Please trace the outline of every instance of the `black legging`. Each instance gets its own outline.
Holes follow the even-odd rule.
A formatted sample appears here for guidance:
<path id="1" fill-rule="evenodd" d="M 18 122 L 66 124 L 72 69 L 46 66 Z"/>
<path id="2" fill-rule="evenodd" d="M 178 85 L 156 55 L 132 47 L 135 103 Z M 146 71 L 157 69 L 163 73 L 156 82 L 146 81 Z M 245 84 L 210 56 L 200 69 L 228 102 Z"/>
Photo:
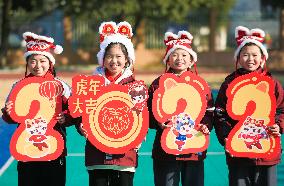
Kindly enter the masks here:
<path id="1" fill-rule="evenodd" d="M 229 185 L 232 186 L 244 186 L 248 185 L 259 186 L 273 186 L 277 185 L 277 167 L 276 165 L 270 166 L 259 166 L 239 165 L 230 165 L 228 166 L 229 170 Z"/>
<path id="2" fill-rule="evenodd" d="M 119 171 L 107 169 L 97 169 L 95 170 L 90 170 L 88 171 L 89 175 L 89 186 L 133 186 L 133 184 L 134 172 L 123 171 Z"/>
<path id="3" fill-rule="evenodd" d="M 45 186 L 65 186 L 66 180 L 66 161 L 65 157 L 61 157 L 55 160 L 39 162 L 21 162 L 19 161 L 17 166 L 18 174 L 18 185 L 21 186 L 40 186 L 38 185 Z"/>
<path id="4" fill-rule="evenodd" d="M 154 176 L 154 178 L 155 186 L 179 186 L 180 179 L 181 177 L 181 180 L 182 186 L 203 186 L 204 184 L 204 162 L 202 161 L 165 161 L 153 160 Z"/>

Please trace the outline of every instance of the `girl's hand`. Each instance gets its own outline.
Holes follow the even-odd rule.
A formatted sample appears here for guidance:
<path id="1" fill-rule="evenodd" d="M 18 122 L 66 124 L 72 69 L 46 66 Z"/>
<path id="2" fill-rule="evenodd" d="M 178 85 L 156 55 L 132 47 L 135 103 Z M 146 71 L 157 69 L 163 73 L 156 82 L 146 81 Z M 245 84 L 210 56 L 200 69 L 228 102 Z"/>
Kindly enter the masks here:
<path id="1" fill-rule="evenodd" d="M 11 101 L 9 101 L 5 103 L 4 111 L 5 110 L 6 111 L 9 116 L 13 107 L 13 102 Z"/>
<path id="2" fill-rule="evenodd" d="M 136 147 L 134 149 L 137 153 L 138 151 L 141 147 L 142 143 L 141 143 Z M 146 140 L 146 135 L 143 141 L 144 143 Z"/>
<path id="3" fill-rule="evenodd" d="M 162 129 L 171 128 L 173 125 L 171 121 L 167 121 L 165 122 L 160 124 L 160 128 Z"/>
<path id="4" fill-rule="evenodd" d="M 267 130 L 268 134 L 275 136 L 280 136 L 281 134 L 280 133 L 280 129 L 279 125 L 275 124 L 274 125 L 267 127 Z"/>
<path id="5" fill-rule="evenodd" d="M 83 124 L 81 122 L 80 125 L 79 129 L 82 135 L 86 138 L 88 137 L 87 131 L 83 128 Z"/>
<path id="6" fill-rule="evenodd" d="M 65 116 L 63 112 L 61 113 L 60 113 L 57 115 L 55 119 L 56 119 L 59 124 L 61 124 L 65 123 Z"/>
<path id="7" fill-rule="evenodd" d="M 136 147 L 134 149 L 137 153 L 138 151 L 141 147 L 142 143 L 141 143 Z M 146 140 L 146 135 L 143 141 L 144 143 Z"/>
<path id="8" fill-rule="evenodd" d="M 141 142 L 137 147 L 134 148 L 134 149 L 137 153 L 140 148 L 142 144 Z"/>
<path id="9" fill-rule="evenodd" d="M 198 125 L 197 126 L 198 130 L 202 132 L 204 133 L 202 134 L 209 135 L 210 133 L 210 132 L 208 128 L 205 124 L 200 124 Z"/>
<path id="10" fill-rule="evenodd" d="M 229 152 L 226 148 L 226 144 L 228 140 L 228 138 L 225 138 L 224 141 L 225 145 L 224 143 L 224 148 L 226 152 L 231 156 L 229 157 L 235 157 L 233 155 L 229 153 Z"/>

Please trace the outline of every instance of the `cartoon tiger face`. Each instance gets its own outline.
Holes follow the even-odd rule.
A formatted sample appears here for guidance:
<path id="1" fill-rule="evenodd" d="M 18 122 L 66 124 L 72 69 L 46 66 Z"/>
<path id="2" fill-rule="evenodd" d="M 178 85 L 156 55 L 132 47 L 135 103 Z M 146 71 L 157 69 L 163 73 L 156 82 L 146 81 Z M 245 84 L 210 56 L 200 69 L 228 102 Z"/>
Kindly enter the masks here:
<path id="1" fill-rule="evenodd" d="M 193 128 L 194 128 L 195 124 L 194 122 L 188 114 L 184 113 L 180 113 L 179 115 L 173 117 L 173 122 L 175 123 L 177 131 L 182 135 L 190 134 L 191 133 Z"/>
<path id="2" fill-rule="evenodd" d="M 263 126 L 264 120 L 259 120 L 253 119 L 250 117 L 248 117 L 245 121 L 242 129 L 239 135 L 239 138 L 241 138 L 248 142 L 258 142 L 259 140 L 260 139 L 267 138 L 267 133 L 265 129 L 265 128 L 264 124 Z"/>
<path id="3" fill-rule="evenodd" d="M 264 130 L 263 127 L 260 127 L 250 123 L 250 124 L 245 125 L 243 129 L 243 133 L 245 133 L 251 135 L 255 135 L 259 134 Z"/>
<path id="4" fill-rule="evenodd" d="M 102 122 L 104 129 L 113 133 L 116 135 L 118 135 L 124 131 L 128 129 L 131 122 L 130 115 L 131 117 L 131 111 L 128 107 L 124 106 L 125 107 L 117 108 L 109 108 L 107 107 L 102 109 L 103 117 L 101 122 Z"/>

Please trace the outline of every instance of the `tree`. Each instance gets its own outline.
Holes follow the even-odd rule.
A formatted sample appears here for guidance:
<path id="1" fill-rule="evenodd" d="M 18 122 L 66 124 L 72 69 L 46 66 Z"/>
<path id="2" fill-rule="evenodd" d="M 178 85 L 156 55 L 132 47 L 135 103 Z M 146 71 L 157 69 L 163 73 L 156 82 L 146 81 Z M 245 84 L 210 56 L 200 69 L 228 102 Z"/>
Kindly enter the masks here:
<path id="1" fill-rule="evenodd" d="M 119 1 L 107 0 L 102 1 L 100 0 L 95 0 L 91 1 L 85 0 L 65 0 L 61 2 L 61 7 L 64 12 L 64 38 L 65 42 L 64 46 L 66 53 L 73 55 L 71 45 L 72 34 L 72 30 L 67 28 L 71 28 L 74 21 L 74 19 L 81 19 L 92 20 L 99 23 L 103 21 L 113 21 L 118 22 L 123 21 L 127 21 L 131 23 L 134 35 L 133 39 L 135 46 L 144 41 L 144 25 L 146 19 L 157 18 L 163 18 L 171 20 L 182 20 L 188 13 L 190 0 L 178 0 L 175 3 L 170 0 L 146 0 L 142 1 L 138 0 L 117 0 Z M 75 57 L 70 58 L 75 60 Z M 140 28 L 139 32 L 136 31 Z"/>
<path id="2" fill-rule="evenodd" d="M 206 8 L 209 10 L 209 28 L 210 32 L 209 37 L 209 50 L 210 52 L 214 52 L 216 51 L 215 46 L 215 41 L 216 31 L 218 27 L 218 23 L 220 18 L 228 15 L 229 12 L 232 7 L 235 3 L 235 0 L 226 0 L 222 1 L 218 0 L 195 0 L 194 3 L 195 8 L 205 7 Z"/>
<path id="3" fill-rule="evenodd" d="M 35 0 L 2 0 L 5 8 L 9 7 L 5 13 L 3 9 L 2 34 L 3 40 L 0 45 L 3 49 L 7 48 L 7 43 L 5 39 L 9 32 L 9 20 L 13 18 L 13 14 L 9 16 L 8 12 L 20 10 L 25 11 L 29 18 L 32 19 L 39 15 L 43 15 L 57 8 L 58 8 L 64 11 L 64 17 L 63 21 L 64 29 L 64 50 L 71 55 L 73 55 L 71 42 L 72 40 L 72 25 L 75 19 L 93 20 L 97 22 L 112 20 L 116 22 L 122 21 L 126 21 L 130 22 L 133 28 L 134 37 L 135 44 L 136 46 L 143 41 L 144 34 L 143 30 L 146 20 L 167 20 L 170 22 L 184 23 L 190 11 L 203 7 L 207 8 L 211 11 L 210 22 L 210 50 L 215 51 L 215 31 L 218 17 L 222 12 L 227 13 L 234 1 L 235 0 L 225 0 L 220 2 L 219 0 L 154 0 L 119 0 L 115 1 L 111 0 L 91 0 L 93 1 L 85 0 L 63 0 L 59 1 L 53 0 L 46 0 L 43 2 Z"/>
<path id="4" fill-rule="evenodd" d="M 1 1 L 2 9 L 2 20 L 1 31 L 0 60 L 0 68 L 4 68 L 2 67 L 6 64 L 7 56 L 7 52 L 9 48 L 8 37 L 9 39 L 10 29 L 10 23 L 12 20 L 16 20 L 20 18 L 14 13 L 20 11 L 25 13 L 27 15 L 26 17 L 26 21 L 28 21 L 28 19 L 32 19 L 42 14 L 44 14 L 54 9 L 56 5 L 55 0 L 46 0 L 45 3 L 35 0 L 3 0 Z M 23 14 L 19 15 L 22 16 Z"/>
<path id="5" fill-rule="evenodd" d="M 279 23 L 280 27 L 279 28 L 279 34 L 280 38 L 279 43 L 279 48 L 280 50 L 284 50 L 284 1 L 282 0 L 261 0 L 262 6 L 266 6 L 270 5 L 271 6 L 275 9 L 279 8 L 280 9 L 279 14 L 280 12 L 279 18 L 280 16 Z"/>
<path id="6" fill-rule="evenodd" d="M 3 0 L 2 9 L 2 18 L 1 23 L 2 21 L 1 30 L 1 37 L 0 54 L 0 69 L 1 67 L 2 69 L 6 62 L 7 51 L 8 47 L 8 37 L 10 28 L 9 26 L 10 22 L 9 17 L 9 12 L 11 8 L 12 2 L 11 0 Z"/>
<path id="7" fill-rule="evenodd" d="M 130 22 L 133 28 L 134 35 L 136 36 L 137 30 L 145 19 L 150 18 L 163 18 L 171 20 L 179 21 L 183 19 L 187 14 L 189 9 L 190 0 L 178 0 L 174 2 L 170 0 L 146 0 L 142 1 L 138 0 L 118 0 L 120 1 L 106 0 L 103 1 L 99 0 L 95 0 L 91 1 L 85 0 L 66 0 L 62 5 L 66 16 L 73 16 L 75 15 L 81 18 L 85 18 L 92 19 L 95 21 L 102 21 L 111 20 L 117 22 L 122 21 L 126 21 Z"/>
<path id="8" fill-rule="evenodd" d="M 236 0 L 226 0 L 222 1 L 216 0 L 174 0 L 176 1 L 168 0 L 146 0 L 142 1 L 138 0 L 117 0 L 119 1 L 107 0 L 102 1 L 100 0 L 95 0 L 91 1 L 85 0 L 65 0 L 63 4 L 62 4 L 65 11 L 66 15 L 80 15 L 81 17 L 85 17 L 97 20 L 112 20 L 117 22 L 119 21 L 126 20 L 132 23 L 136 44 L 144 40 L 140 38 L 143 37 L 143 32 L 138 34 L 137 35 L 137 30 L 143 23 L 146 19 L 161 20 L 161 19 L 174 22 L 183 23 L 188 15 L 190 11 L 203 7 L 210 9 L 210 38 L 209 40 L 210 50 L 215 51 L 215 32 L 217 25 L 217 20 L 219 15 L 226 15 Z"/>

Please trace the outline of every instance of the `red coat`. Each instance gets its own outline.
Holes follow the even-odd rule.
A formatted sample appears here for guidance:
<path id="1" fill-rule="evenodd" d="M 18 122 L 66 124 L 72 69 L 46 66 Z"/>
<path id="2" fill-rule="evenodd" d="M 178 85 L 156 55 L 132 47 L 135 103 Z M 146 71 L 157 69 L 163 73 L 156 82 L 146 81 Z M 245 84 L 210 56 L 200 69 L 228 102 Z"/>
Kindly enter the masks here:
<path id="1" fill-rule="evenodd" d="M 160 140 L 163 130 L 163 129 L 160 128 L 160 124 L 158 122 L 155 118 L 152 111 L 152 103 L 154 91 L 159 88 L 159 80 L 161 76 L 159 77 L 153 81 L 149 88 L 148 92 L 149 96 L 148 100 L 149 120 L 149 127 L 156 130 L 156 134 L 155 139 L 153 145 L 152 153 L 152 157 L 153 159 L 169 161 L 182 160 L 192 160 L 197 161 L 202 160 L 206 158 L 206 151 L 200 152 L 201 153 L 192 154 L 176 155 L 168 154 L 162 149 L 161 145 Z M 212 126 L 213 112 L 207 111 L 206 111 L 205 115 L 201 121 L 201 123 L 207 125 L 208 128 L 211 132 Z M 214 104 L 211 92 L 207 95 L 207 109 L 212 108 Z"/>
<path id="2" fill-rule="evenodd" d="M 227 137 L 232 129 L 238 122 L 229 117 L 226 111 L 226 106 L 227 102 L 226 91 L 229 84 L 237 77 L 249 73 L 249 72 L 242 68 L 241 68 L 226 77 L 225 80 L 221 86 L 216 100 L 215 105 L 216 110 L 215 111 L 219 110 L 214 116 L 214 127 L 219 141 L 221 145 L 224 145 L 224 141 Z M 283 133 L 284 123 L 284 92 L 280 82 L 274 79 L 273 78 L 270 73 L 267 72 L 265 75 L 270 76 L 274 80 L 275 86 L 276 105 L 277 111 L 275 124 L 276 122 L 280 127 L 280 132 Z M 235 158 L 237 157 L 232 158 L 229 154 L 226 154 L 227 164 L 234 165 L 246 164 L 247 165 L 274 165 L 280 163 L 281 155 L 273 159 L 263 158 L 257 158 L 252 159 L 248 158 Z M 262 69 L 257 70 L 260 74 L 262 71 Z"/>

